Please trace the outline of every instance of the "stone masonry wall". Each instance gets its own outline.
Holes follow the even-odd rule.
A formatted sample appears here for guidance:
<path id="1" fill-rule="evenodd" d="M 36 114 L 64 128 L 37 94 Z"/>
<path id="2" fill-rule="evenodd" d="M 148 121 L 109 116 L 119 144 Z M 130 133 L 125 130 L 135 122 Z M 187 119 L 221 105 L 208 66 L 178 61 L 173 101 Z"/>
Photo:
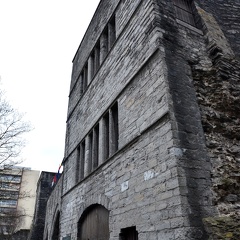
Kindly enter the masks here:
<path id="1" fill-rule="evenodd" d="M 140 1 L 137 6 L 133 4 L 132 17 L 128 13 L 130 9 L 120 8 L 116 10 L 116 15 L 125 14 L 129 19 L 125 26 L 120 26 L 124 31 L 119 34 L 115 44 L 84 95 L 69 119 L 70 133 L 69 143 L 66 153 L 71 153 L 65 162 L 64 175 L 64 193 L 62 198 L 61 219 L 61 236 L 67 236 L 71 235 L 72 239 L 76 239 L 77 233 L 77 223 L 83 212 L 88 206 L 98 203 L 110 210 L 110 239 L 118 239 L 121 228 L 136 225 L 139 235 L 139 239 L 162 239 L 181 238 L 186 232 L 181 230 L 186 226 L 190 225 L 187 215 L 182 205 L 187 204 L 187 199 L 180 196 L 179 182 L 177 164 L 176 150 L 173 146 L 173 140 L 168 110 L 168 96 L 166 92 L 166 67 L 163 60 L 164 54 L 163 50 L 159 44 L 159 39 L 163 36 L 155 28 L 153 24 L 154 3 L 150 1 Z M 119 151 L 76 186 L 75 177 L 75 165 L 76 159 L 75 147 L 94 125 L 114 100 L 118 100 L 119 108 Z M 111 72 L 107 67 L 111 65 Z"/>
<path id="2" fill-rule="evenodd" d="M 205 26 L 205 33 L 208 52 L 211 63 L 208 67 L 203 67 L 201 61 L 195 62 L 192 66 L 193 78 L 197 93 L 198 100 L 201 111 L 202 121 L 208 150 L 213 169 L 211 174 L 213 183 L 214 203 L 216 205 L 220 215 L 205 219 L 205 224 L 212 239 L 230 239 L 235 240 L 239 239 L 239 232 L 240 226 L 239 222 L 240 216 L 239 206 L 240 198 L 240 179 L 238 170 L 240 166 L 239 161 L 240 152 L 239 133 L 239 121 L 240 117 L 239 113 L 240 95 L 240 83 L 239 79 L 240 73 L 240 64 L 234 55 L 230 47 L 228 42 L 216 21 L 212 16 L 199 8 L 199 13 Z M 217 38 L 219 35 L 222 37 Z"/>
<path id="3" fill-rule="evenodd" d="M 136 225 L 139 235 L 139 239 L 163 239 L 163 237 L 172 236 L 175 234 L 180 234 L 178 227 L 182 219 L 181 200 L 178 194 L 178 182 L 176 177 L 177 171 L 173 158 L 169 156 L 168 151 L 165 147 L 165 143 L 171 144 L 170 126 L 166 118 L 165 118 L 143 134 L 136 141 L 132 146 L 130 150 L 125 149 L 114 157 L 100 169 L 92 174 L 84 183 L 80 184 L 73 190 L 63 197 L 63 209 L 62 214 L 66 220 L 62 221 L 61 235 L 64 236 L 71 234 L 72 239 L 76 239 L 77 231 L 77 223 L 85 209 L 91 205 L 98 203 L 110 210 L 110 239 L 119 239 L 120 229 Z M 158 157 L 160 147 L 161 161 Z M 158 143 L 157 139 L 162 139 L 162 143 Z M 160 220 L 162 224 L 156 224 Z"/>
<path id="4" fill-rule="evenodd" d="M 198 16 L 202 20 L 200 29 L 177 21 L 172 1 L 147 0 L 113 1 L 102 0 L 73 60 L 73 71 L 70 91 L 65 152 L 64 173 L 49 199 L 44 238 L 51 239 L 57 214 L 60 213 L 60 236 L 77 240 L 78 222 L 85 210 L 93 204 L 100 204 L 109 210 L 110 239 L 119 240 L 120 229 L 136 226 L 139 240 L 188 239 L 208 239 L 208 235 L 213 235 L 210 230 L 205 228 L 206 219 L 218 214 L 213 199 L 220 196 L 225 189 L 221 189 L 221 185 L 217 185 L 218 191 L 213 194 L 213 184 L 218 178 L 211 179 L 215 170 L 213 162 L 219 149 L 217 147 L 211 148 L 209 144 L 209 136 L 218 136 L 212 129 L 210 134 L 205 129 L 215 123 L 217 116 L 210 121 L 208 117 L 211 111 L 205 111 L 209 106 L 206 99 L 201 98 L 201 92 L 214 98 L 218 107 L 220 95 L 216 94 L 216 98 L 202 86 L 206 84 L 217 86 L 216 82 L 219 78 L 226 89 L 229 85 L 223 82 L 231 77 L 234 88 L 228 88 L 224 96 L 228 97 L 233 120 L 228 128 L 221 133 L 222 138 L 229 130 L 233 138 L 226 143 L 234 144 L 230 154 L 237 161 L 238 157 L 238 148 L 237 135 L 233 126 L 239 117 L 235 114 L 238 90 L 237 77 L 239 73 L 236 60 L 228 60 L 221 55 L 234 56 L 230 46 L 237 46 L 236 42 L 226 40 L 238 32 L 236 25 L 225 37 L 217 21 L 223 21 L 224 17 L 220 17 L 213 21 L 214 17 L 197 6 Z M 86 174 L 80 182 L 77 177 L 77 148 L 80 142 L 88 136 L 95 124 L 101 122 L 104 115 L 116 100 L 118 104 L 119 143 L 118 150 L 105 161 L 100 157 L 100 164 L 93 172 Z M 116 16 L 116 40 L 82 96 L 78 95 L 80 87 L 77 81 L 79 74 L 102 31 L 113 14 Z M 209 11 L 213 8 L 213 1 L 202 1 L 202 5 Z M 224 192 L 223 200 L 236 198 L 237 193 L 231 192 L 230 196 Z M 236 189 L 238 176 L 231 179 L 232 189 Z M 86 150 L 85 164 L 88 164 L 89 149 Z M 224 236 L 236 236 L 233 232 L 226 232 Z M 213 42 L 220 37 L 219 47 Z M 222 61 L 216 61 L 215 55 L 220 57 Z M 227 150 L 224 145 L 224 155 Z M 226 25 L 223 28 L 225 34 Z M 229 158 L 230 163 L 234 160 Z"/>
<path id="5" fill-rule="evenodd" d="M 35 212 L 30 232 L 28 239 L 31 240 L 41 240 L 43 239 L 43 235 L 45 222 L 46 211 L 47 203 L 48 198 L 53 189 L 52 186 L 52 182 L 53 178 L 56 173 L 48 172 L 42 172 L 39 178 L 36 196 Z"/>
<path id="6" fill-rule="evenodd" d="M 240 58 L 240 48 L 239 50 L 240 42 L 240 0 L 195 0 L 199 5 L 200 7 L 204 9 L 208 12 L 212 14 L 220 26 L 228 40 L 238 59 Z"/>
<path id="7" fill-rule="evenodd" d="M 58 181 L 57 186 L 56 184 L 47 202 L 46 215 L 45 219 L 44 234 L 43 239 L 45 240 L 52 239 L 53 229 L 54 229 L 54 225 L 56 221 L 57 214 L 61 211 L 61 198 L 62 194 L 63 178 L 63 174 Z"/>
<path id="8" fill-rule="evenodd" d="M 156 1 L 159 11 L 159 20 L 156 21 L 160 29 L 166 30 L 163 35 L 162 42 L 165 48 L 166 56 L 166 62 L 168 70 L 169 98 L 171 113 L 174 143 L 175 148 L 178 149 L 178 166 L 179 176 L 181 180 L 180 187 L 180 195 L 186 198 L 186 202 L 181 206 L 186 211 L 189 224 L 185 229 L 185 239 L 207 239 L 207 234 L 204 230 L 203 218 L 215 214 L 216 212 L 213 206 L 211 188 L 211 164 L 205 144 L 205 138 L 201 122 L 201 118 L 192 76 L 191 71 L 190 62 L 194 61 L 199 58 L 205 61 L 207 65 L 211 61 L 206 54 L 206 47 L 205 40 L 202 31 L 186 24 L 182 25 L 176 22 L 175 12 L 173 7 L 172 2 Z"/>
<path id="9" fill-rule="evenodd" d="M 157 49 L 158 47 L 157 35 L 152 35 L 151 31 L 145 34 L 151 24 L 151 19 L 149 17 L 151 9 L 146 1 L 147 10 L 146 8 L 144 16 L 142 12 L 142 8 L 138 10 L 131 20 L 131 24 L 127 24 L 125 30 L 120 35 L 108 56 L 117 56 L 107 58 L 104 62 L 88 88 L 88 94 L 84 94 L 71 116 L 67 124 L 69 125 L 69 143 L 66 151 L 71 154 L 70 158 L 71 158 L 65 166 L 65 171 L 69 171 L 68 178 L 64 183 L 68 182 L 68 186 L 64 186 L 64 192 L 75 184 L 75 178 L 74 174 L 70 175 L 76 168 L 74 164 L 76 157 L 76 147 L 87 134 L 94 125 L 102 116 L 112 103 L 116 100 L 118 96 L 124 88 L 131 80 L 135 75 L 139 69 Z M 128 133 L 128 139 L 132 139 L 137 135 L 139 131 L 144 129 L 143 123 L 144 119 L 142 118 L 138 120 L 134 132 L 131 133 L 133 126 L 125 124 L 124 126 L 119 123 L 119 148 L 123 147 L 126 143 L 126 134 Z M 148 108 L 149 114 L 154 114 L 158 116 L 160 107 L 156 105 L 155 108 Z M 122 116 L 131 117 L 130 115 L 124 113 L 120 104 L 119 108 L 120 118 L 123 111 Z M 149 118 L 149 122 L 154 122 L 154 118 Z M 166 111 L 166 104 L 161 111 Z M 164 105 L 164 100 L 159 104 Z M 117 9 L 116 15 L 120 14 Z M 133 9 L 138 9 L 135 5 Z M 124 46 L 128 46 L 128 48 L 122 47 Z M 152 87 L 149 91 L 153 91 Z M 132 119 L 136 119 L 134 115 Z M 141 14 L 142 18 L 138 16 Z"/>

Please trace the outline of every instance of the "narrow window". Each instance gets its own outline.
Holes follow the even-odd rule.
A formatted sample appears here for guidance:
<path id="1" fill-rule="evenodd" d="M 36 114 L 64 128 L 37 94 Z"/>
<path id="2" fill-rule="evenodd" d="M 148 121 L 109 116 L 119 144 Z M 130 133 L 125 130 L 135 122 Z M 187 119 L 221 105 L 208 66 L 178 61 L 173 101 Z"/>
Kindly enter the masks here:
<path id="1" fill-rule="evenodd" d="M 81 97 L 84 91 L 83 88 L 84 87 L 83 84 L 84 86 L 83 81 L 83 73 L 82 71 L 79 77 L 80 85 L 80 95 Z"/>
<path id="2" fill-rule="evenodd" d="M 77 184 L 80 178 L 79 174 L 80 170 L 80 160 L 81 162 L 80 157 L 80 145 L 77 149 L 76 164 L 76 171 L 75 169 L 76 173 L 75 180 L 76 184 Z"/>
<path id="3" fill-rule="evenodd" d="M 100 66 L 100 41 L 98 41 L 94 49 L 94 74 L 96 73 Z"/>
<path id="4" fill-rule="evenodd" d="M 111 155 L 115 153 L 118 149 L 119 130 L 118 129 L 118 103 L 116 102 L 113 106 L 110 111 L 111 115 L 111 130 L 110 134 L 111 138 Z"/>
<path id="5" fill-rule="evenodd" d="M 81 181 L 84 177 L 84 173 L 85 161 L 85 139 L 80 145 L 80 179 Z"/>
<path id="6" fill-rule="evenodd" d="M 93 152 L 93 133 L 92 131 L 89 135 L 89 151 L 88 166 L 88 173 L 91 173 L 92 172 L 92 168 Z"/>
<path id="7" fill-rule="evenodd" d="M 106 28 L 103 32 L 100 38 L 100 63 L 102 63 L 106 56 L 108 52 L 108 29 Z"/>
<path id="8" fill-rule="evenodd" d="M 93 169 L 96 169 L 98 167 L 99 163 L 99 125 L 98 123 L 94 129 L 93 134 Z"/>
<path id="9" fill-rule="evenodd" d="M 103 136 L 104 142 L 103 140 L 104 150 L 104 160 L 108 159 L 109 157 L 109 113 L 107 113 L 104 117 L 103 122 L 104 124 L 103 129 L 104 127 L 103 132 Z"/>
<path id="10" fill-rule="evenodd" d="M 94 60 L 95 56 L 94 55 L 94 51 L 93 51 L 90 56 L 88 60 L 88 78 L 87 83 L 89 84 L 93 78 L 94 74 Z"/>
<path id="11" fill-rule="evenodd" d="M 116 39 L 116 31 L 115 18 L 115 14 L 111 19 L 108 24 L 108 38 L 109 36 L 108 43 L 108 49 L 110 49 L 115 41 Z"/>
<path id="12" fill-rule="evenodd" d="M 121 232 L 119 236 L 119 240 L 138 240 L 138 232 L 136 231 L 136 227 L 134 227 L 136 226 L 132 227 L 121 229 Z"/>
<path id="13" fill-rule="evenodd" d="M 88 84 L 88 65 L 86 64 L 83 70 L 83 93 L 86 89 Z"/>
<path id="14" fill-rule="evenodd" d="M 195 23 L 193 11 L 192 0 L 173 0 L 175 8 L 177 18 L 182 21 L 187 23 L 193 26 L 195 26 Z"/>

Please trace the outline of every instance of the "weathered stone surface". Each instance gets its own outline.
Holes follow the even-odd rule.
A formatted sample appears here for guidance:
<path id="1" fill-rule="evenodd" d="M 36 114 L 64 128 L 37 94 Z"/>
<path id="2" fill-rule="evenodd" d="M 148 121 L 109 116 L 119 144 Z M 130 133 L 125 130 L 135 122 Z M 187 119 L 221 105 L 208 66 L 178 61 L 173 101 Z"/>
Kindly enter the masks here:
<path id="1" fill-rule="evenodd" d="M 229 20 L 232 25 L 229 32 L 224 21 L 227 15 L 219 16 L 224 8 L 213 1 L 199 1 L 199 6 L 193 9 L 199 28 L 192 26 L 177 19 L 173 1 L 142 0 L 124 1 L 112 1 L 102 0 L 73 61 L 73 70 L 70 90 L 64 164 L 64 172 L 48 201 L 44 239 L 50 239 L 54 236 L 77 238 L 80 231 L 78 223 L 89 208 L 98 204 L 109 210 L 109 223 L 110 239 L 119 239 L 121 230 L 135 225 L 139 240 L 199 239 L 206 240 L 211 233 L 205 229 L 203 218 L 211 217 L 218 214 L 217 210 L 222 214 L 237 215 L 239 196 L 239 176 L 237 171 L 239 164 L 239 63 L 234 54 L 238 55 L 239 44 L 238 40 L 234 41 L 232 37 L 237 35 L 238 26 L 233 25 L 238 16 L 238 1 L 235 5 L 234 18 Z M 118 112 L 118 151 L 112 151 L 113 139 L 110 134 L 105 132 L 106 125 L 113 126 L 113 107 L 117 103 Z M 91 69 L 93 54 L 99 46 L 101 62 L 94 75 L 88 68 L 88 86 L 82 93 L 81 82 L 86 73 L 86 63 Z M 111 18 L 115 15 L 116 39 L 111 48 L 106 51 L 106 28 L 110 23 Z M 80 157 L 79 149 L 84 149 L 84 177 L 79 179 Z M 110 136 L 109 147 L 109 156 L 105 159 L 107 152 L 103 144 L 106 136 Z M 92 153 L 99 156 L 97 165 L 93 169 Z M 96 153 L 96 142 L 92 140 L 98 135 L 100 150 Z M 230 15 L 229 1 L 226 1 L 226 12 Z"/>
<path id="2" fill-rule="evenodd" d="M 216 217 L 214 218 L 208 218 L 204 219 L 204 222 L 206 226 L 206 228 L 209 234 L 209 240 L 236 240 L 240 239 L 240 223 L 239 218 L 229 217 Z"/>
<path id="3" fill-rule="evenodd" d="M 46 209 L 47 205 L 47 201 L 53 189 L 52 183 L 53 179 L 53 178 L 56 173 L 48 172 L 42 172 L 39 178 L 38 183 L 36 194 L 36 200 L 34 217 L 29 235 L 26 239 L 31 240 L 42 240 L 43 238 L 44 227 L 45 223 Z"/>

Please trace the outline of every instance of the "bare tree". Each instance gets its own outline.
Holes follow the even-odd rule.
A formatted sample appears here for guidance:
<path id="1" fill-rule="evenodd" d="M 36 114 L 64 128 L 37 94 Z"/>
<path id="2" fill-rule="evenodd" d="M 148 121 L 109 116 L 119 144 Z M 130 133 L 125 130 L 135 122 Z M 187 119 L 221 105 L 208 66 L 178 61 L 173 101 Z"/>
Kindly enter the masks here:
<path id="1" fill-rule="evenodd" d="M 23 121 L 23 115 L 13 108 L 11 106 L 5 99 L 4 94 L 2 90 L 0 90 L 0 239 L 13 239 L 13 235 L 17 230 L 21 223 L 23 216 L 26 216 L 24 211 L 17 209 L 17 200 L 20 198 L 29 197 L 29 193 L 20 193 L 19 189 L 17 189 L 20 185 L 21 178 L 19 181 L 20 175 L 16 172 L 22 169 L 16 169 L 14 174 L 11 174 L 11 169 L 17 164 L 21 163 L 20 155 L 21 151 L 25 144 L 23 137 L 24 133 L 30 131 L 30 125 Z"/>
<path id="2" fill-rule="evenodd" d="M 23 134 L 30 131 L 30 125 L 23 121 L 23 115 L 13 108 L 10 105 L 6 100 L 2 91 L 0 89 L 0 169 L 18 164 L 20 161 L 18 157 L 21 151 L 24 146 Z"/>
<path id="3" fill-rule="evenodd" d="M 22 220 L 26 215 L 24 211 L 17 210 L 13 210 L 6 213 L 1 213 L 1 219 L 0 217 L 1 222 L 0 229 L 0 239 L 3 240 L 12 240 L 15 233 L 19 228 L 21 225 Z"/>

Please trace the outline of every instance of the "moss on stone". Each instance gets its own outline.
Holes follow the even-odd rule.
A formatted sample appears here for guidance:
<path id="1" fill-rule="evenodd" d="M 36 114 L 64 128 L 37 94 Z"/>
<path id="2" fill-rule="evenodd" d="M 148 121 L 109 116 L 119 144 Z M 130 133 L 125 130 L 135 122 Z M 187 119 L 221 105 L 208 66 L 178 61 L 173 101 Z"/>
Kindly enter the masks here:
<path id="1" fill-rule="evenodd" d="M 225 217 L 211 217 L 203 219 L 204 224 L 209 235 L 209 240 L 220 240 L 224 239 L 225 240 L 239 240 L 240 238 L 240 220 L 234 217 L 229 217 L 223 216 Z"/>

